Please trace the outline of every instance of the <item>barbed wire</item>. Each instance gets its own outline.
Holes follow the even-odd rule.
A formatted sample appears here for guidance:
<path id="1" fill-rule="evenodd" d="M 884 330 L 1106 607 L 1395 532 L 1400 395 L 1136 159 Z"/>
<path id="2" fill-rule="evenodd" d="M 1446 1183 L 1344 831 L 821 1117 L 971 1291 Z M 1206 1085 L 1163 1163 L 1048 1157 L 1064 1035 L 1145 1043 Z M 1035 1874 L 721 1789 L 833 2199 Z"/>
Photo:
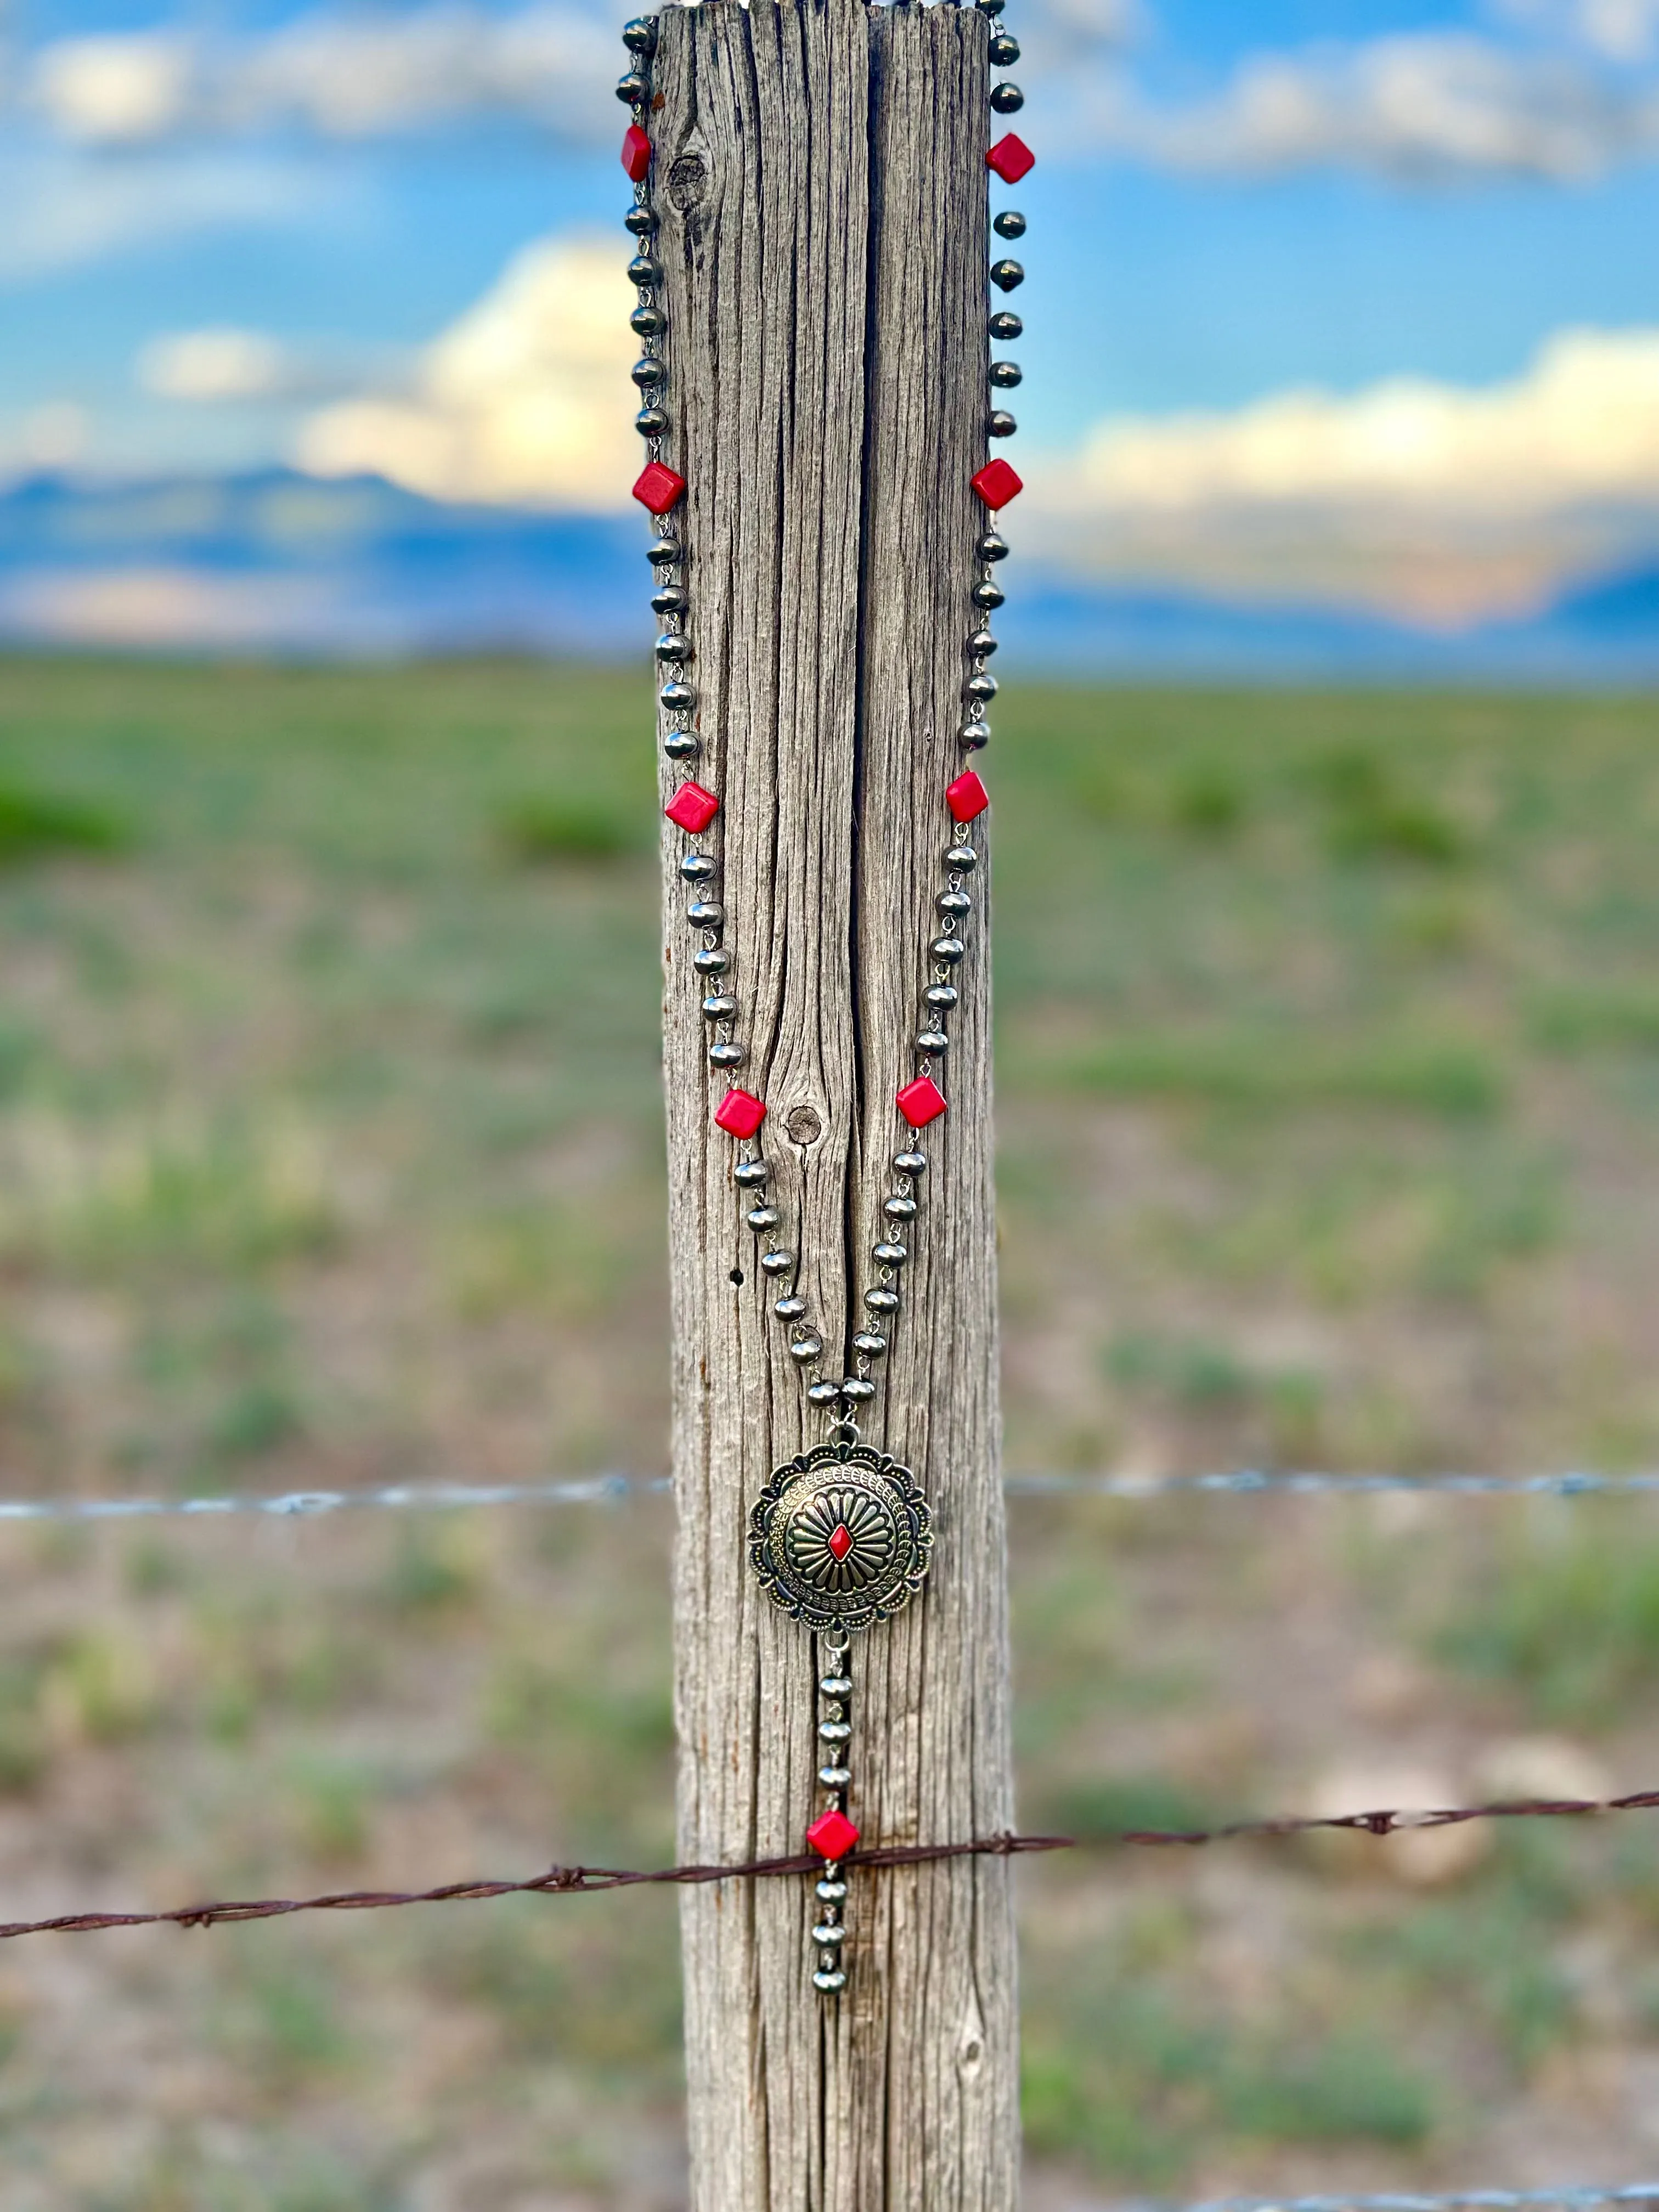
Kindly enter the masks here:
<path id="1" fill-rule="evenodd" d="M 1606 1799 L 1508 1799 L 1470 1807 L 1374 1809 L 1344 1814 L 1296 1814 L 1250 1818 L 1200 1828 L 1113 1827 L 1079 1835 L 1021 1835 L 1010 1832 L 950 1843 L 858 1848 L 850 1856 L 862 1870 L 911 1867 L 975 1856 L 1004 1856 L 1118 1846 L 1188 1849 L 1226 1841 L 1279 1839 L 1320 1831 L 1352 1831 L 1376 1837 L 1488 1820 L 1582 1819 L 1619 1813 L 1659 1810 L 1659 1789 Z M 0 1940 L 46 1933 L 78 1933 L 168 1923 L 198 1928 L 284 1917 L 303 1912 L 380 1910 L 426 1904 L 485 1900 L 514 1894 L 575 1894 L 648 1886 L 697 1886 L 736 1880 L 800 1875 L 822 1867 L 821 1857 L 809 1854 L 757 1859 L 739 1863 L 689 1863 L 654 1870 L 556 1866 L 527 1879 L 461 1881 L 419 1891 L 355 1890 L 297 1899 L 233 1899 L 137 1912 L 88 1911 L 0 1924 Z"/>
<path id="2" fill-rule="evenodd" d="M 190 1497 L 0 1498 L 0 1522 L 116 1522 L 168 1517 L 214 1519 L 243 1515 L 298 1520 L 362 1509 L 427 1510 L 542 1504 L 611 1504 L 671 1492 L 671 1478 L 605 1473 L 586 1476 L 490 1484 L 461 1481 L 386 1485 L 363 1488 Z M 1327 1473 L 1243 1469 L 1197 1474 L 1015 1472 L 1005 1478 L 1005 1490 L 1012 1496 L 1091 1495 L 1133 1501 L 1186 1494 L 1369 1496 L 1379 1494 L 1556 1497 L 1659 1495 L 1659 1471 L 1613 1474 L 1577 1471 L 1521 1475 L 1454 1473 Z"/>

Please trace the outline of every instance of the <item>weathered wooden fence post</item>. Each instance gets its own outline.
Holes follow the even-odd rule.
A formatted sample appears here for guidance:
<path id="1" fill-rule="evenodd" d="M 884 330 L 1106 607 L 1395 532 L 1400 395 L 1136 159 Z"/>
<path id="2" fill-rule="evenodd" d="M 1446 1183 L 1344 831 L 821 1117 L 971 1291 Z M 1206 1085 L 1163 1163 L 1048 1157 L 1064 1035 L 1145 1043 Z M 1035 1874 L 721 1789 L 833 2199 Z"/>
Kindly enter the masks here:
<path id="1" fill-rule="evenodd" d="M 972 9 L 832 0 L 711 0 L 664 10 L 653 73 L 654 179 L 674 429 L 668 456 L 690 484 L 682 512 L 704 783 L 720 793 L 726 940 L 750 1030 L 746 1083 L 769 1103 L 763 1140 L 826 1343 L 839 1348 L 907 1133 L 892 1099 L 908 1075 L 945 846 L 981 513 L 969 479 L 986 458 L 988 20 Z M 686 1892 L 683 1917 L 694 2208 L 708 2212 L 1009 2212 L 1018 2198 L 1017 2013 L 1008 1862 L 981 1858 L 854 1876 L 846 1995 L 825 2002 L 811 1988 L 806 1882 L 736 1883 Z M 669 868 L 665 922 L 678 1548 L 676 1626 L 682 1856 L 704 1862 L 797 1851 L 816 1808 L 815 1638 L 768 1603 L 747 1564 L 747 1514 L 772 1470 L 823 1430 L 811 1419 L 732 1195 L 731 1142 L 710 1124 L 712 1097 L 681 881 Z M 949 1112 L 927 1133 L 931 1164 L 884 1384 L 867 1431 L 921 1478 L 937 1530 L 931 1583 L 908 1613 L 856 1638 L 853 1812 L 870 1844 L 963 1839 L 1012 1826 L 1003 1521 L 1000 1479 L 984 865 L 949 1061 Z"/>

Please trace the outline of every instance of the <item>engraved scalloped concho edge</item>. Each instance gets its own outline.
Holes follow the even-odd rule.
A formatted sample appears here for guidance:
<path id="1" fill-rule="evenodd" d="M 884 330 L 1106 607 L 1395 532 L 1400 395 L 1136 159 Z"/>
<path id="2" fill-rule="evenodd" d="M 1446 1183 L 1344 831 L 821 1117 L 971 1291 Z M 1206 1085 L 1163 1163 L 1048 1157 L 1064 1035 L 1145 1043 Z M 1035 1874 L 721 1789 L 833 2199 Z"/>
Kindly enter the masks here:
<path id="1" fill-rule="evenodd" d="M 755 1571 L 773 1602 L 813 1629 L 860 1631 L 901 1612 L 927 1580 L 933 1538 L 928 1504 L 909 1470 L 887 1454 L 866 1445 L 844 1441 L 816 1445 L 775 1471 L 750 1511 L 750 1555 Z M 891 1519 L 897 1541 L 894 1566 L 879 1579 L 878 1594 L 868 1602 L 858 1603 L 859 1592 L 848 1589 L 842 1604 L 828 1601 L 788 1556 L 790 1533 L 822 1491 L 847 1488 L 876 1502 Z"/>

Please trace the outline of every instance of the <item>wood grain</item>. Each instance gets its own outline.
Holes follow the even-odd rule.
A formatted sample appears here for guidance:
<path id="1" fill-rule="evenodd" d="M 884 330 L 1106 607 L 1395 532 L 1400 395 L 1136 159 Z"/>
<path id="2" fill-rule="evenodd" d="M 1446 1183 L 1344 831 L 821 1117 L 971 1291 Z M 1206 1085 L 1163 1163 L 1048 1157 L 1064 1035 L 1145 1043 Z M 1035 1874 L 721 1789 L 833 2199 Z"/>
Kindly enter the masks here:
<path id="1" fill-rule="evenodd" d="M 837 1347 L 862 1287 L 902 1125 L 892 1094 L 910 1073 L 954 774 L 978 507 L 967 480 L 985 454 L 987 21 L 974 11 L 830 0 L 712 1 L 663 12 L 653 123 L 675 464 L 690 483 L 684 513 L 703 782 L 724 798 L 715 833 L 751 1087 L 771 1108 L 763 1136 L 816 1322 Z M 1018 2198 L 1016 1979 L 1006 1862 L 981 1859 L 873 1874 L 853 1887 L 847 1996 L 826 2007 L 811 1988 L 808 1886 L 742 1884 L 687 1895 L 682 1913 L 695 2212 L 1008 2212 Z M 732 1143 L 709 1121 L 714 1099 L 671 831 L 664 919 L 678 1534 L 676 1589 L 681 1856 L 741 1858 L 795 1849 L 817 1808 L 813 1638 L 771 1607 L 750 1578 L 744 1542 L 748 1509 L 773 1468 L 816 1436 L 731 1185 Z M 853 1811 L 870 1842 L 956 1840 L 1012 1826 L 1003 1534 L 999 1469 L 985 865 L 945 1084 L 951 1109 L 925 1140 L 931 1161 L 886 1382 L 864 1431 L 912 1466 L 930 1492 L 938 1537 L 930 1587 L 905 1616 L 856 1640 Z"/>

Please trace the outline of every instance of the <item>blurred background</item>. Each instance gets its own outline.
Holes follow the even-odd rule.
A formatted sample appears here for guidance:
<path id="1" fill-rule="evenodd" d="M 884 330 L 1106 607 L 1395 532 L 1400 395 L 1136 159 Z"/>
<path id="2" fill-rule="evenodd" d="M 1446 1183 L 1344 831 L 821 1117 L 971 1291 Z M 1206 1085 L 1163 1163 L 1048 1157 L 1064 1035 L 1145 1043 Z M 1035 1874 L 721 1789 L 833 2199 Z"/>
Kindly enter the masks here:
<path id="1" fill-rule="evenodd" d="M 193 1495 L 662 1468 L 667 1415 L 653 747 L 629 386 L 615 15 L 577 7 L 13 0 L 0 40 L 0 1489 L 6 1497 Z M 1643 1469 L 1659 1456 L 1659 3 L 1647 0 L 1017 0 L 1031 175 L 1015 545 L 996 747 L 1000 1139 L 1009 1466 L 1028 1471 Z M 128 1528 L 0 1525 L 0 1903 L 6 1916 L 665 1859 L 672 1849 L 665 1505 L 630 1504 Z M 1021 1869 L 1031 2205 L 1054 2212 L 1225 2193 L 1632 2182 L 1659 2164 L 1659 1833 L 1638 1816 L 1602 1826 L 1097 1856 Z M 0 1948 L 0 2100 L 8 2212 L 669 2212 L 683 2204 L 674 1908 L 647 1893 L 226 1929 L 33 1939 Z M 1659 1506 L 1398 1495 L 1367 1499 L 1019 1498 L 1012 1507 L 1022 1817 L 1025 1826 L 1182 1825 L 1251 1812 L 1636 1789 L 1659 1781 Z"/>

